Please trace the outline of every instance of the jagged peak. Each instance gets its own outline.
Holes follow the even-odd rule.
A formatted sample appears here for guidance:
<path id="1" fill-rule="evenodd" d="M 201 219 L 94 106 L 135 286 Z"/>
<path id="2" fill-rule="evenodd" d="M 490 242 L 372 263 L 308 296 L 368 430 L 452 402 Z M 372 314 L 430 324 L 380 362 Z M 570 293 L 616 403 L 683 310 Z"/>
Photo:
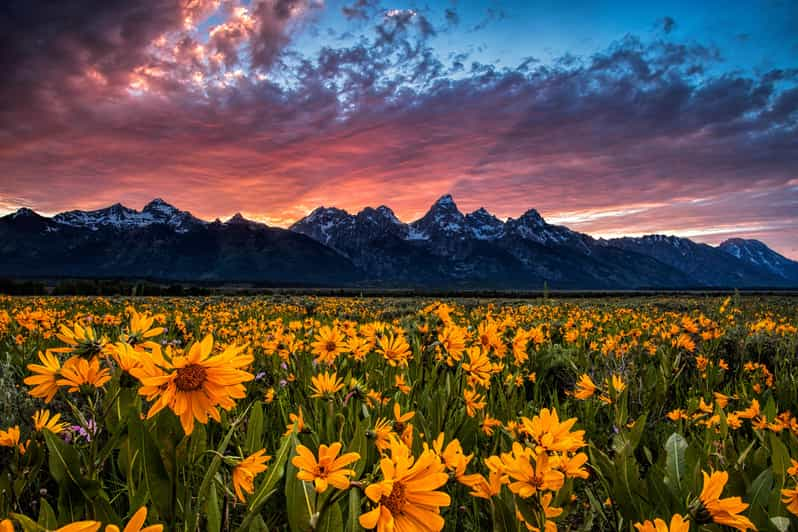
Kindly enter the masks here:
<path id="1" fill-rule="evenodd" d="M 402 225 L 402 223 L 390 208 L 384 205 L 380 205 L 378 208 L 366 207 L 359 211 L 357 215 L 358 218 L 364 218 L 372 220 L 374 219 L 387 221 L 393 224 Z"/>
<path id="2" fill-rule="evenodd" d="M 393 210 L 389 207 L 385 205 L 381 205 L 376 208 L 376 211 L 386 217 L 391 219 L 397 223 L 402 223 L 395 214 Z"/>
<path id="3" fill-rule="evenodd" d="M 432 206 L 432 208 L 442 208 L 446 209 L 459 211 L 456 204 L 453 199 L 452 194 L 445 194 L 436 200 Z"/>
<path id="4" fill-rule="evenodd" d="M 161 198 L 154 198 L 143 207 L 143 212 L 147 212 L 155 210 L 160 211 L 178 211 L 179 209 L 167 202 Z"/>
<path id="5" fill-rule="evenodd" d="M 722 248 L 734 245 L 737 246 L 752 246 L 765 248 L 769 247 L 766 244 L 759 240 L 755 239 L 749 239 L 734 237 L 735 238 L 730 238 L 723 241 L 717 246 Z"/>
<path id="6" fill-rule="evenodd" d="M 526 211 L 521 215 L 520 219 L 532 219 L 543 220 L 543 218 L 540 214 L 536 209 L 533 208 Z"/>
<path id="7" fill-rule="evenodd" d="M 230 224 L 231 223 L 246 223 L 250 222 L 239 212 L 236 212 L 232 217 L 228 219 L 226 223 Z"/>
<path id="8" fill-rule="evenodd" d="M 40 215 L 31 209 L 26 207 L 21 207 L 11 214 L 11 218 L 30 217 L 41 217 Z"/>
<path id="9" fill-rule="evenodd" d="M 312 210 L 304 219 L 311 219 L 316 218 L 320 216 L 327 215 L 338 215 L 349 216 L 349 214 L 346 210 L 335 207 L 331 207 L 319 206 Z"/>

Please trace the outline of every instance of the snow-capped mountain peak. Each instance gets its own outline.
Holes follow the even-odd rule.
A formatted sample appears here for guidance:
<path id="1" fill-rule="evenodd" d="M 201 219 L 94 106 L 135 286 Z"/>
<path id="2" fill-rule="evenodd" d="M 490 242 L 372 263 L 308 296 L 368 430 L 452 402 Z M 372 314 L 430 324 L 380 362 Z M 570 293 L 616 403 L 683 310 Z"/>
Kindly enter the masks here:
<path id="1" fill-rule="evenodd" d="M 480 207 L 479 209 L 465 216 L 466 223 L 473 237 L 480 240 L 493 240 L 501 237 L 504 231 L 504 223 L 494 215 L 487 211 L 484 207 Z"/>
<path id="2" fill-rule="evenodd" d="M 465 228 L 465 216 L 458 209 L 451 195 L 447 194 L 437 200 L 423 217 L 410 224 L 412 238 L 417 239 L 423 239 L 434 238 L 437 236 L 445 236 L 450 237 L 454 235 L 463 236 Z"/>
<path id="3" fill-rule="evenodd" d="M 307 235 L 316 240 L 325 244 L 329 244 L 337 231 L 345 227 L 349 227 L 354 223 L 355 217 L 342 209 L 331 207 L 326 207 L 320 206 L 315 209 L 308 215 L 293 224 L 290 229 L 294 231 Z"/>
<path id="4" fill-rule="evenodd" d="M 791 260 L 776 252 L 760 241 L 753 239 L 732 238 L 721 243 L 717 248 L 737 258 L 755 266 L 764 269 L 784 278 L 791 278 L 798 275 L 798 262 Z"/>
<path id="5" fill-rule="evenodd" d="M 155 198 L 143 207 L 142 212 L 159 213 L 172 216 L 181 212 L 177 208 L 160 198 Z"/>
<path id="6" fill-rule="evenodd" d="M 88 211 L 74 210 L 61 213 L 54 216 L 53 220 L 60 224 L 97 230 L 103 227 L 111 227 L 119 229 L 142 227 L 160 223 L 168 225 L 178 232 L 187 232 L 192 225 L 204 223 L 186 211 L 182 211 L 159 199 L 155 199 L 147 204 L 141 212 L 118 203 L 106 208 Z"/>

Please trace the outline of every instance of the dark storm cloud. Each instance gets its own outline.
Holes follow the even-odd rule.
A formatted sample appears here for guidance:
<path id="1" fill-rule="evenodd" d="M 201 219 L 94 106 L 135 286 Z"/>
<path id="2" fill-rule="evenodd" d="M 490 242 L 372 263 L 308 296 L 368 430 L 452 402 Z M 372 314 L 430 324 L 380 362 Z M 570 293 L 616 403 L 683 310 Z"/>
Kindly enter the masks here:
<path id="1" fill-rule="evenodd" d="M 101 76 L 110 85 L 125 84 L 129 71 L 147 60 L 146 48 L 160 35 L 170 29 L 180 26 L 187 13 L 178 0 L 146 0 L 138 2 L 123 0 L 79 0 L 67 2 L 12 1 L 5 2 L 0 12 L 0 66 L 3 72 L 3 81 L 0 85 L 0 108 L 5 113 L 12 107 L 31 106 L 38 99 L 46 100 L 57 93 L 81 91 L 79 80 L 89 71 Z"/>

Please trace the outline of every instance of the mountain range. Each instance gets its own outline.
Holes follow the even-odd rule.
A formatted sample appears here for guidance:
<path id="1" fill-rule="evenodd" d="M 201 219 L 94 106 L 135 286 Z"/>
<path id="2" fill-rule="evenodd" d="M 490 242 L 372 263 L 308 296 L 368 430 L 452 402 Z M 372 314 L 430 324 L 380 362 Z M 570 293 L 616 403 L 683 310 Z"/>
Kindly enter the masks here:
<path id="1" fill-rule="evenodd" d="M 365 208 L 355 215 L 334 207 L 319 207 L 287 229 L 272 227 L 236 215 L 226 221 L 204 221 L 157 198 L 138 211 L 119 204 L 93 211 L 72 210 L 46 218 L 25 207 L 0 218 L 0 277 L 30 277 L 147 278 L 176 281 L 240 282 L 302 286 L 359 286 L 516 289 L 562 289 L 769 288 L 798 287 L 798 263 L 783 256 L 756 240 L 730 239 L 716 247 L 673 236 L 651 235 L 635 238 L 600 239 L 546 222 L 534 208 L 504 222 L 483 208 L 464 215 L 449 194 L 438 199 L 423 217 L 409 224 L 399 220 L 389 207 Z"/>

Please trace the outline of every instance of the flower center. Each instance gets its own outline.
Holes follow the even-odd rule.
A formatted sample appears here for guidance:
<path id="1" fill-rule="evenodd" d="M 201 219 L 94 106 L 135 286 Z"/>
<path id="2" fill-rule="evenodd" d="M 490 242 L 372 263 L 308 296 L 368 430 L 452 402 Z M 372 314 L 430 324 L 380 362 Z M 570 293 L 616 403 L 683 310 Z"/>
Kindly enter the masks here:
<path id="1" fill-rule="evenodd" d="M 328 341 L 326 344 L 326 351 L 331 352 L 336 351 L 337 347 L 337 346 L 336 342 L 332 341 Z"/>
<path id="2" fill-rule="evenodd" d="M 178 389 L 182 391 L 194 391 L 200 389 L 206 380 L 207 375 L 206 370 L 202 365 L 192 364 L 178 369 L 175 384 Z"/>
<path id="3" fill-rule="evenodd" d="M 400 483 L 394 483 L 390 495 L 381 497 L 380 503 L 388 508 L 392 515 L 396 516 L 402 513 L 403 506 L 406 504 L 405 489 L 404 485 Z"/>

